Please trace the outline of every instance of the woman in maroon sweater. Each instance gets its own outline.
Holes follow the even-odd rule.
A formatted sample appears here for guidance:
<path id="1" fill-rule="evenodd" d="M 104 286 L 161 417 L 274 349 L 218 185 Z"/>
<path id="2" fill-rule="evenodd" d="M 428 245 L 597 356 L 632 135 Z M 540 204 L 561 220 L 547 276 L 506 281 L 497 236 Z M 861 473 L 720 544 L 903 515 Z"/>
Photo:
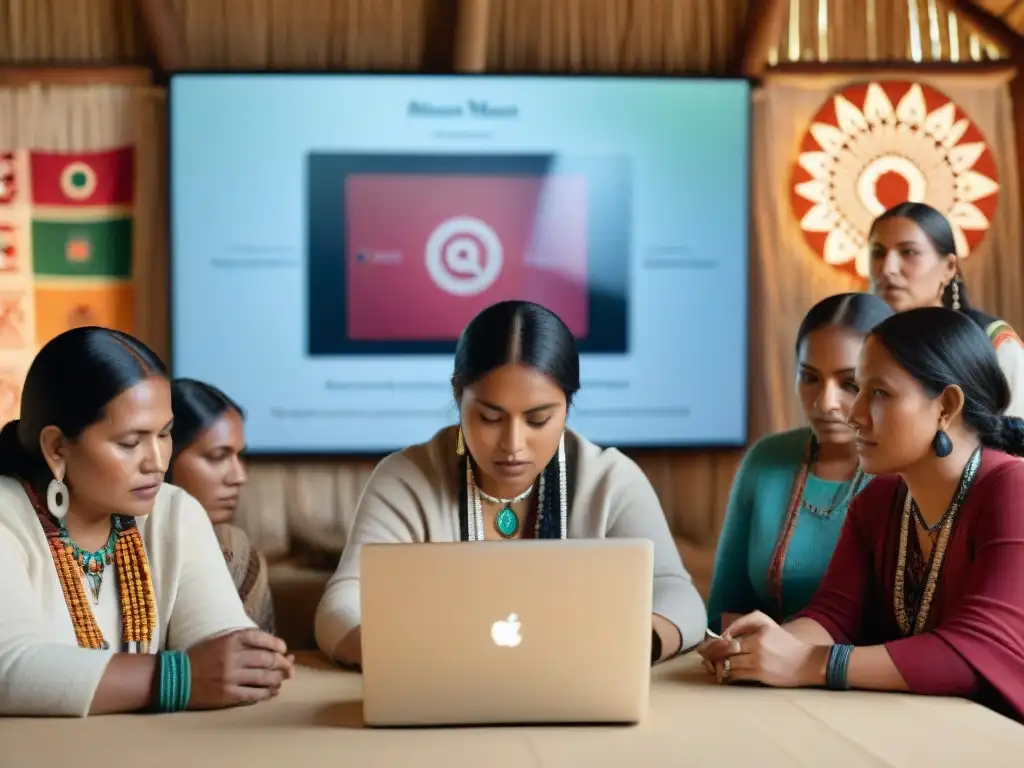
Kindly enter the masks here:
<path id="1" fill-rule="evenodd" d="M 828 571 L 809 607 L 782 627 L 760 612 L 733 621 L 721 639 L 708 639 L 699 650 L 707 667 L 721 682 L 752 681 L 783 687 L 816 686 L 959 696 L 981 701 L 1020 720 L 1024 718 L 1024 462 L 1014 457 L 1024 455 L 1024 421 L 1004 415 L 1011 393 L 987 336 L 967 317 L 945 308 L 924 308 L 897 314 L 879 324 L 866 342 L 857 370 L 858 396 L 850 415 L 863 471 L 878 476 L 853 500 Z"/>

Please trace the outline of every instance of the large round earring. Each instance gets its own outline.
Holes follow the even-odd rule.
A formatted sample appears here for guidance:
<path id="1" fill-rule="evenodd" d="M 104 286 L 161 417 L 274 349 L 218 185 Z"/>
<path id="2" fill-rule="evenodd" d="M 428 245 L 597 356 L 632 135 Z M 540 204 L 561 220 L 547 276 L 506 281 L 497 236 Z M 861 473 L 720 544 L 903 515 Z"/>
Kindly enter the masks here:
<path id="1" fill-rule="evenodd" d="M 945 431 L 940 429 L 936 433 L 932 442 L 932 447 L 936 456 L 940 458 L 944 458 L 950 455 L 953 449 L 953 445 L 951 439 Z"/>
<path id="2" fill-rule="evenodd" d="M 51 515 L 59 520 L 63 519 L 67 514 L 69 505 L 69 493 L 66 484 L 55 476 L 48 485 L 47 492 L 47 507 Z"/>

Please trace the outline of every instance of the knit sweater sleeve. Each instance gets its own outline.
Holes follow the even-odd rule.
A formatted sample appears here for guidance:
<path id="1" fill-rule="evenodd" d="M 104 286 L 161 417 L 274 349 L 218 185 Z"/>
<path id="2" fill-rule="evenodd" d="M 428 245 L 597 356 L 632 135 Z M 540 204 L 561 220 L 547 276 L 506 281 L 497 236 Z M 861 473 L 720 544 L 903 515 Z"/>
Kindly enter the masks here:
<path id="1" fill-rule="evenodd" d="M 30 556 L 49 558 L 44 540 L 32 512 L 26 509 L 0 511 L 0 560 L 6 564 L 4 588 L 0 592 L 0 716 L 86 716 L 114 651 L 88 649 L 54 640 L 52 628 L 44 615 L 39 591 L 33 586 L 29 569 Z M 162 595 L 174 594 L 170 615 L 159 618 L 168 622 L 167 647 L 185 649 L 201 641 L 239 629 L 251 628 L 254 624 L 246 615 L 205 511 L 197 501 L 180 489 L 169 487 L 162 491 L 155 510 L 146 523 L 146 548 L 152 556 L 153 586 L 160 604 Z M 1 493 L 2 501 L 18 503 L 12 494 Z"/>
<path id="2" fill-rule="evenodd" d="M 173 564 L 166 576 L 176 582 L 176 592 L 169 619 L 166 646 L 170 649 L 186 650 L 201 642 L 239 630 L 257 627 L 248 617 L 207 513 L 198 501 L 180 488 L 174 488 L 163 523 L 168 528 L 158 534 L 161 544 L 169 548 L 168 561 Z M 157 589 L 171 586 L 160 584 Z"/>
<path id="3" fill-rule="evenodd" d="M 4 584 L 0 592 L 0 716 L 64 716 L 81 717 L 88 714 L 95 693 L 114 651 L 91 650 L 53 641 L 41 608 L 40 599 L 29 578 L 28 553 L 33 545 L 32 531 L 22 530 L 10 516 L 5 517 L 9 525 L 0 524 L 0 562 L 5 563 Z"/>
<path id="4" fill-rule="evenodd" d="M 336 571 L 329 581 L 316 613 L 315 634 L 317 645 L 329 658 L 336 659 L 339 646 L 347 634 L 361 624 L 360 579 L 360 562 L 362 546 L 373 543 L 411 543 L 427 541 L 427 518 L 439 516 L 441 507 L 437 491 L 438 481 L 422 462 L 411 461 L 405 451 L 388 456 L 381 461 L 370 476 L 358 502 L 353 526 Z"/>
<path id="5" fill-rule="evenodd" d="M 653 611 L 675 625 L 681 635 L 681 650 L 692 649 L 703 639 L 707 623 L 707 615 L 704 603 L 681 559 L 661 504 L 648 478 L 632 460 L 616 452 L 607 481 L 610 503 L 608 538 L 648 539 L 654 545 Z"/>

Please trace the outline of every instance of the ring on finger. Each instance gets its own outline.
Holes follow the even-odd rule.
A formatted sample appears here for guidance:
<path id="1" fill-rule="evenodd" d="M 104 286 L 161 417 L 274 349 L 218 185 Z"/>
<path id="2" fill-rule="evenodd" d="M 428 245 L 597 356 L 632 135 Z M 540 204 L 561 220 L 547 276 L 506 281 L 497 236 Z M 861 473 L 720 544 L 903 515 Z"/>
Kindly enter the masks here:
<path id="1" fill-rule="evenodd" d="M 722 681 L 726 682 L 730 679 L 731 671 L 731 661 L 728 657 L 723 661 L 722 668 Z"/>

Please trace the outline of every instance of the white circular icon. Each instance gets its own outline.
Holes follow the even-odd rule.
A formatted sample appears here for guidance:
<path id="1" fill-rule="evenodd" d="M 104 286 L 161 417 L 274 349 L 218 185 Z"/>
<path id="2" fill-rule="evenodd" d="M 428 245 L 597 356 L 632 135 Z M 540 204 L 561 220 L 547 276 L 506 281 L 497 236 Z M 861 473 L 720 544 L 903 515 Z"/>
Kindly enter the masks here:
<path id="1" fill-rule="evenodd" d="M 453 217 L 444 221 L 433 231 L 428 239 L 425 251 L 426 267 L 432 279 L 443 290 L 456 296 L 472 296 L 483 292 L 493 285 L 500 273 L 503 265 L 503 250 L 501 242 L 494 230 L 482 220 L 471 217 Z"/>
<path id="2" fill-rule="evenodd" d="M 98 181 L 96 172 L 88 163 L 76 161 L 68 164 L 62 171 L 60 181 L 62 191 L 70 200 L 82 201 L 86 200 L 95 192 Z"/>

